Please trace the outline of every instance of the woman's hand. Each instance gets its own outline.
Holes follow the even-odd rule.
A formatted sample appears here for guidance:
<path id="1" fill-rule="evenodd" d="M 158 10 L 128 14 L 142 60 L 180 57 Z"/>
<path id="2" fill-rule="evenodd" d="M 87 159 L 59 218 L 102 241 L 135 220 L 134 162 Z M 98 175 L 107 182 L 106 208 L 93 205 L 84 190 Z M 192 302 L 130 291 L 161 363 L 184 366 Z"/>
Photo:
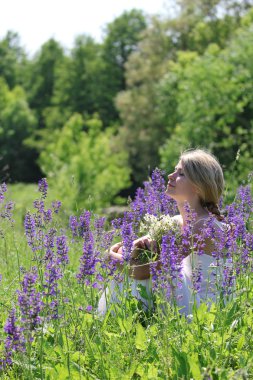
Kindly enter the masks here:
<path id="1" fill-rule="evenodd" d="M 157 250 L 157 246 L 156 242 L 152 240 L 147 236 L 144 236 L 137 239 L 133 242 L 133 248 L 131 254 L 131 258 L 135 259 L 138 255 L 139 248 L 140 249 L 146 250 L 145 249 L 155 252 Z"/>
<path id="2" fill-rule="evenodd" d="M 118 261 L 123 263 L 124 259 L 122 253 L 122 241 L 111 246 L 109 250 L 108 258 L 111 259 Z"/>
<path id="3" fill-rule="evenodd" d="M 130 269 L 129 276 L 137 280 L 142 280 L 150 278 L 150 267 L 149 263 L 140 265 L 136 265 L 134 260 L 138 255 L 138 249 L 147 249 L 155 251 L 157 249 L 156 242 L 152 240 L 147 236 L 144 236 L 137 239 L 133 242 L 133 248 L 131 253 L 130 264 Z M 123 249 L 122 242 L 120 242 L 115 244 L 110 248 L 109 253 L 109 258 L 117 262 L 117 268 L 122 269 L 124 264 Z"/>

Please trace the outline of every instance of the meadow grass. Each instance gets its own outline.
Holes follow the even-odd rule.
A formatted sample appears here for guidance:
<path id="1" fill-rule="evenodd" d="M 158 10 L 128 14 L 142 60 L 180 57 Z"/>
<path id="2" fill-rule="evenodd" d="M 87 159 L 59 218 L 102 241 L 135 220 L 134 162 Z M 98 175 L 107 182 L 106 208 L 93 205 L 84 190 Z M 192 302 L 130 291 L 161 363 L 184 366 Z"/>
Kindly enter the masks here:
<path id="1" fill-rule="evenodd" d="M 167 302 L 163 293 L 158 288 L 152 296 L 154 307 L 145 311 L 138 300 L 132 296 L 128 280 L 128 269 L 127 264 L 122 275 L 126 291 L 119 293 L 119 304 L 113 304 L 104 316 L 97 315 L 96 308 L 104 286 L 111 281 L 110 268 L 102 266 L 101 262 L 94 262 L 95 271 L 86 256 L 85 276 L 77 279 L 77 273 L 81 274 L 80 259 L 84 253 L 87 226 L 78 236 L 74 236 L 68 225 L 67 213 L 63 210 L 53 213 L 51 218 L 46 212 L 55 198 L 51 194 L 45 201 L 35 186 L 14 185 L 10 189 L 10 193 L 5 198 L 15 200 L 16 204 L 13 218 L 1 217 L 0 262 L 0 349 L 2 361 L 1 379 L 186 379 L 229 379 L 249 379 L 253 377 L 252 325 L 253 321 L 252 232 L 247 246 L 240 235 L 237 240 L 240 254 L 251 246 L 251 253 L 247 256 L 248 261 L 238 273 L 235 286 L 236 290 L 225 302 L 222 298 L 208 306 L 204 301 L 199 307 L 194 307 L 191 316 L 186 317 L 180 314 L 177 307 Z M 32 234 L 26 218 L 28 209 L 32 217 L 42 217 L 35 227 L 37 235 Z M 34 209 L 32 201 L 39 198 L 45 203 L 42 210 Z M 12 311 L 15 310 L 15 329 L 6 326 Z M 57 242 L 57 237 L 66 237 L 67 249 L 64 251 L 64 241 Z M 247 220 L 247 225 L 250 232 L 252 217 L 252 213 Z M 98 245 L 98 234 L 93 237 L 103 255 L 102 246 Z M 106 224 L 100 237 L 109 232 Z M 107 235 L 103 242 L 107 241 L 109 247 L 111 241 Z M 63 252 L 68 255 L 68 260 L 63 260 Z M 114 233 L 113 241 L 120 239 Z M 26 219 L 26 230 L 22 225 Z M 1 205 L 3 211 L 6 200 Z M 16 218 L 16 224 L 11 221 Z"/>

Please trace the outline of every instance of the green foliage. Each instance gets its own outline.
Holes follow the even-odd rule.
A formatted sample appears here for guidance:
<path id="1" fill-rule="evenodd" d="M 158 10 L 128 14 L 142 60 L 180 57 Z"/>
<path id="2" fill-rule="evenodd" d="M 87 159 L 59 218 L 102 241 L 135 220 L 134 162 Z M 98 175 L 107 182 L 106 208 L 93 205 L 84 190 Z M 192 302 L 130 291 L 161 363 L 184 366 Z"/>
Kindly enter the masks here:
<path id="1" fill-rule="evenodd" d="M 123 121 L 124 128 L 120 131 L 125 147 L 129 152 L 130 157 L 129 160 L 133 173 L 134 182 L 141 184 L 149 174 L 150 168 L 153 168 L 159 164 L 158 149 L 165 132 L 164 124 L 157 112 L 156 94 L 155 89 L 157 82 L 166 72 L 168 56 L 173 55 L 173 45 L 171 39 L 167 34 L 167 24 L 154 17 L 149 26 L 142 34 L 142 38 L 138 45 L 138 49 L 131 54 L 126 64 L 126 78 L 127 86 L 126 90 L 119 93 L 116 99 L 116 103 L 120 112 L 120 116 Z"/>
<path id="2" fill-rule="evenodd" d="M 167 121 L 169 136 L 166 142 L 161 149 L 162 165 L 167 168 L 168 164 L 172 166 L 182 149 L 199 146 L 205 146 L 212 150 L 219 158 L 224 167 L 227 178 L 233 186 L 247 179 L 248 165 L 253 164 L 252 158 L 249 152 L 253 151 L 252 140 L 252 124 L 253 116 L 252 101 L 253 101 L 251 88 L 253 79 L 252 70 L 248 63 L 252 60 L 253 49 L 252 26 L 239 30 L 226 49 L 221 49 L 215 44 L 209 45 L 202 57 L 188 52 L 178 52 L 178 63 L 171 63 L 170 70 L 161 82 L 158 88 L 158 92 L 161 97 L 161 111 Z M 237 153 L 240 148 L 240 159 L 235 169 L 236 180 L 229 178 L 233 168 Z M 172 107 L 174 107 L 174 115 L 171 119 Z M 174 92 L 173 99 L 168 95 Z M 176 83 L 177 91 L 173 91 Z"/>
<path id="3" fill-rule="evenodd" d="M 201 145 L 210 148 L 222 162 L 232 187 L 247 177 L 247 166 L 252 164 L 251 154 L 252 146 L 252 99 L 251 95 L 252 73 L 252 24 L 253 20 L 252 1 L 220 0 L 205 1 L 197 0 L 174 0 L 175 11 L 172 16 L 165 14 L 161 17 L 147 17 L 139 10 L 134 9 L 119 16 L 106 26 L 103 40 L 100 44 L 87 35 L 80 35 L 75 39 L 73 48 L 66 52 L 54 38 L 47 41 L 33 58 L 28 58 L 20 45 L 17 33 L 9 32 L 0 42 L 0 76 L 7 84 L 9 92 L 21 85 L 23 91 L 19 101 L 24 98 L 29 107 L 9 105 L 4 115 L 0 115 L 2 132 L 0 143 L 4 148 L 5 161 L 1 161 L 4 179 L 11 175 L 11 180 L 36 181 L 43 175 L 36 162 L 37 157 L 51 144 L 51 136 L 58 133 L 75 112 L 87 120 L 96 113 L 103 124 L 103 130 L 114 127 L 122 144 L 121 150 L 127 151 L 133 189 L 140 185 L 161 161 L 166 168 L 176 160 L 180 151 L 188 147 Z M 4 84 L 0 96 L 0 111 L 7 107 L 4 93 L 6 88 Z M 14 155 L 19 157 L 16 169 L 12 169 Z M 240 155 L 235 168 L 233 163 L 239 150 Z M 237 179 L 233 182 L 232 169 Z M 124 189 L 128 195 L 132 189 Z M 7 127 L 10 131 L 6 141 Z M 23 129 L 22 137 L 18 125 Z"/>
<path id="4" fill-rule="evenodd" d="M 27 172 L 23 173 L 23 169 L 26 165 L 30 166 L 30 170 L 34 168 L 35 164 L 32 165 L 28 162 L 35 159 L 35 152 L 27 148 L 24 144 L 24 140 L 33 132 L 36 127 L 36 119 L 33 114 L 28 105 L 25 93 L 21 86 L 17 86 L 10 91 L 4 80 L 0 77 L 0 138 L 1 160 L 1 164 L 0 168 L 2 173 L 2 178 L 13 180 L 29 180 L 32 173 Z"/>
<path id="5" fill-rule="evenodd" d="M 220 107 L 221 99 L 218 94 L 222 95 L 226 92 L 223 108 L 225 112 L 235 113 L 231 99 L 226 107 L 225 103 L 230 96 L 229 91 L 236 89 L 236 94 L 240 97 L 238 86 L 243 90 L 247 74 L 243 70 L 239 62 L 234 66 L 234 70 L 230 71 L 228 61 L 232 59 L 232 51 L 230 57 L 219 57 L 218 51 L 223 49 L 228 45 L 237 28 L 244 23 L 250 24 L 250 11 L 244 15 L 250 3 L 227 1 L 223 2 L 214 0 L 209 2 L 187 0 L 176 2 L 178 6 L 178 12 L 174 18 L 165 18 L 161 20 L 154 18 L 144 34 L 137 51 L 131 54 L 126 64 L 126 73 L 127 89 L 117 96 L 117 105 L 125 127 L 122 131 L 122 137 L 130 154 L 130 164 L 133 169 L 133 175 L 135 182 L 141 184 L 147 174 L 149 164 L 151 169 L 159 165 L 160 161 L 158 151 L 167 139 L 168 141 L 169 162 L 176 160 L 181 149 L 198 143 L 193 137 L 191 141 L 191 130 L 194 120 L 188 130 L 189 140 L 185 135 L 185 119 L 193 118 L 199 122 L 199 117 L 204 127 L 200 126 L 201 132 L 198 139 L 205 145 L 206 139 L 202 141 L 202 135 L 214 135 L 211 116 L 204 114 L 209 112 L 215 114 L 214 118 L 216 123 L 216 112 Z M 224 165 L 229 169 L 238 149 L 234 148 L 229 151 L 224 159 Z M 193 75 L 196 75 L 194 91 L 198 92 L 197 98 L 191 97 L 191 87 L 187 87 Z M 223 89 L 223 82 L 228 82 L 235 73 L 235 79 Z M 229 145 L 234 136 L 233 130 L 226 141 Z M 222 138 L 224 142 L 230 131 L 225 127 L 225 134 Z M 215 92 L 211 99 L 208 87 Z M 220 9 L 224 9 L 224 17 L 220 17 Z M 199 58 L 191 69 L 191 64 L 199 55 Z M 249 34 L 246 39 L 251 45 L 251 38 Z M 157 86 L 157 82 L 161 83 L 162 91 Z M 240 49 L 247 55 L 248 49 Z M 200 95 L 203 102 L 197 102 Z M 205 125 L 205 117 L 210 121 Z M 210 43 L 210 50 L 206 49 Z M 206 57 L 201 60 L 202 54 Z M 165 166 L 165 157 L 162 162 Z M 216 151 L 219 158 L 218 148 Z M 219 74 L 221 78 L 219 83 Z M 217 94 L 215 88 L 218 88 Z"/>
<path id="6" fill-rule="evenodd" d="M 6 35 L 0 42 L 0 77 L 4 78 L 6 82 L 11 89 L 17 84 L 21 84 L 22 80 L 21 75 L 22 70 L 21 68 L 25 61 L 25 54 L 23 50 L 20 46 L 20 43 L 18 34 L 10 31 L 8 31 Z"/>
<path id="7" fill-rule="evenodd" d="M 75 114 L 68 121 L 61 130 L 56 130 L 52 136 L 52 140 L 41 153 L 39 161 L 43 171 L 47 176 L 53 188 L 57 190 L 60 197 L 70 208 L 75 209 L 87 208 L 96 209 L 106 206 L 112 202 L 118 192 L 129 184 L 129 170 L 127 167 L 127 153 L 123 151 L 118 138 L 112 128 L 108 128 L 103 133 L 101 121 L 97 118 L 85 120 L 79 114 Z"/>
<path id="8" fill-rule="evenodd" d="M 253 293 L 252 252 L 248 253 L 251 264 L 242 268 L 241 274 L 237 277 L 235 294 L 226 303 L 220 302 L 207 304 L 203 301 L 198 308 L 194 306 L 192 316 L 179 315 L 177 307 L 168 303 L 164 296 L 164 290 L 155 292 L 155 307 L 151 312 L 143 311 L 129 289 L 128 270 L 123 271 L 122 276 L 125 292 L 118 293 L 119 301 L 112 309 L 113 313 L 108 312 L 102 317 L 96 313 L 97 302 L 101 294 L 101 289 L 88 285 L 78 283 L 76 277 L 79 259 L 83 252 L 83 239 L 73 239 L 61 216 L 54 214 L 51 222 L 39 226 L 44 240 L 50 231 L 56 231 L 57 235 L 64 230 L 68 243 L 70 264 L 62 268 L 62 278 L 58 279 L 59 291 L 56 299 L 60 318 L 54 319 L 47 318 L 47 302 L 41 314 L 41 324 L 33 332 L 33 340 L 26 342 L 26 352 L 12 352 L 13 363 L 7 370 L 0 372 L 1 379 L 106 379 L 144 380 L 148 379 L 195 380 L 227 380 L 250 379 L 253 375 L 253 333 L 252 329 L 253 317 L 252 301 Z M 17 289 L 21 289 L 20 284 L 25 271 L 37 265 L 39 275 L 35 288 L 42 293 L 46 288 L 42 286 L 44 258 L 48 251 L 48 246 L 41 245 L 35 253 L 27 244 L 23 230 L 7 218 L 0 217 L 1 236 L 0 243 L 1 254 L 0 260 L 0 354 L 2 359 L 4 352 L 4 342 L 8 334 L 4 329 L 9 311 L 17 305 Z M 17 210 L 20 214 L 22 203 L 33 209 L 32 199 L 39 197 L 34 187 L 28 186 L 25 191 L 18 185 L 13 185 L 8 199 L 18 200 Z M 84 122 L 77 114 L 70 123 L 72 127 L 72 137 L 78 139 Z M 94 139 L 100 133 L 101 125 L 97 120 L 88 120 L 87 129 L 92 129 Z M 238 239 L 238 252 L 244 252 L 244 243 Z M 17 325 L 20 326 L 20 310 L 17 306 Z M 49 190 L 50 199 L 45 200 L 46 210 L 52 198 Z M 96 273 L 90 277 L 91 283 L 97 280 Z M 0 206 L 1 216 L 5 205 L 2 199 Z M 86 310 L 87 305 L 93 305 L 91 312 Z M 109 277 L 104 277 L 106 286 Z M 30 196 L 30 207 L 27 203 Z"/>
<path id="9" fill-rule="evenodd" d="M 30 105 L 32 109 L 35 109 L 39 120 L 40 127 L 45 127 L 44 113 L 48 107 L 52 106 L 52 97 L 54 92 L 57 75 L 57 67 L 63 59 L 63 50 L 59 43 L 53 39 L 51 39 L 44 44 L 43 44 L 40 50 L 29 64 L 27 70 L 29 73 L 29 77 L 26 82 L 26 89 L 28 93 Z"/>

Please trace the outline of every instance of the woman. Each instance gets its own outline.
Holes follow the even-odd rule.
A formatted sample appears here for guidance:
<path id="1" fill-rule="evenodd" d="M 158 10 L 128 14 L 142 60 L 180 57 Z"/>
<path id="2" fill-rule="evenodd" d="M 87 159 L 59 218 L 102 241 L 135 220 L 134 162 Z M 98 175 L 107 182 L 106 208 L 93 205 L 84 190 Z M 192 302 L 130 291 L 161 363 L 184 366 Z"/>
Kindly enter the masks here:
<path id="1" fill-rule="evenodd" d="M 183 233 L 189 222 L 185 205 L 188 204 L 192 213 L 195 215 L 192 231 L 193 237 L 201 232 L 210 218 L 210 212 L 213 216 L 214 235 L 218 240 L 219 232 L 224 230 L 227 226 L 222 220 L 218 205 L 224 188 L 224 179 L 222 169 L 217 159 L 210 153 L 202 149 L 184 151 L 181 155 L 178 163 L 175 168 L 174 172 L 168 175 L 168 183 L 166 191 L 167 195 L 174 199 L 177 203 L 179 214 L 174 217 L 179 224 Z M 188 252 L 182 262 L 182 267 L 181 271 L 182 279 L 182 288 L 178 294 L 178 304 L 181 308 L 182 313 L 189 314 L 192 308 L 193 298 L 199 303 L 204 296 L 214 299 L 213 289 L 209 291 L 208 286 L 210 272 L 210 268 L 215 265 L 215 260 L 212 255 L 215 248 L 213 238 L 206 236 L 201 256 L 196 253 Z M 138 283 L 144 285 L 149 295 L 151 288 L 149 263 L 140 267 L 132 266 L 130 284 L 132 288 L 132 294 L 139 299 L 147 306 L 147 301 L 142 298 L 137 288 Z M 106 310 L 106 302 L 117 302 L 116 292 L 115 288 L 119 287 L 118 291 L 122 291 L 122 285 L 112 282 L 111 289 L 107 289 L 104 293 L 99 302 L 98 312 L 103 314 Z M 193 297 L 192 287 L 193 273 L 193 265 L 197 264 L 202 271 L 202 282 L 198 294 Z M 117 261 L 118 267 L 122 266 L 124 261 L 122 256 L 121 243 L 117 243 L 111 247 L 109 255 L 113 259 Z M 132 255 L 134 255 L 139 248 L 149 248 L 153 242 L 145 236 L 135 240 L 133 247 Z"/>

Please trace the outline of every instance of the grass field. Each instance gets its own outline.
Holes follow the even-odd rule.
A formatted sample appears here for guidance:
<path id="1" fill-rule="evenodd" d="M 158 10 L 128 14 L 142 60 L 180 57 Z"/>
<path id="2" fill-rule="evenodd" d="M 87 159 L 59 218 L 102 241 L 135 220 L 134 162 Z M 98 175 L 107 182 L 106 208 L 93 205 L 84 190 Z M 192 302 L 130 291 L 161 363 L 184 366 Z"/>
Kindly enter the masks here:
<path id="1" fill-rule="evenodd" d="M 247 220 L 238 233 L 237 242 L 237 251 L 233 253 L 235 285 L 236 291 L 225 304 L 222 300 L 208 307 L 206 303 L 194 308 L 191 316 L 187 318 L 179 313 L 178 307 L 169 303 L 159 287 L 152 296 L 154 308 L 144 311 L 137 299 L 132 296 L 128 279 L 128 265 L 122 274 L 125 291 L 119 294 L 119 303 L 112 306 L 104 317 L 97 315 L 96 308 L 104 286 L 111 281 L 116 272 L 102 260 L 104 250 L 114 241 L 119 239 L 117 232 L 110 236 L 111 226 L 93 223 L 93 215 L 88 226 L 88 213 L 75 220 L 83 223 L 80 231 L 68 226 L 68 213 L 51 206 L 51 202 L 56 199 L 52 194 L 43 200 L 43 192 L 38 192 L 37 187 L 32 185 L 12 185 L 1 201 L 0 312 L 0 362 L 2 379 L 187 379 L 253 379 L 253 304 L 252 249 L 253 236 L 251 231 L 252 205 L 243 204 L 243 196 L 238 204 L 236 217 Z M 12 218 L 6 215 L 6 204 L 11 198 L 16 204 Z M 33 202 L 36 198 L 41 201 L 34 208 Z"/>

